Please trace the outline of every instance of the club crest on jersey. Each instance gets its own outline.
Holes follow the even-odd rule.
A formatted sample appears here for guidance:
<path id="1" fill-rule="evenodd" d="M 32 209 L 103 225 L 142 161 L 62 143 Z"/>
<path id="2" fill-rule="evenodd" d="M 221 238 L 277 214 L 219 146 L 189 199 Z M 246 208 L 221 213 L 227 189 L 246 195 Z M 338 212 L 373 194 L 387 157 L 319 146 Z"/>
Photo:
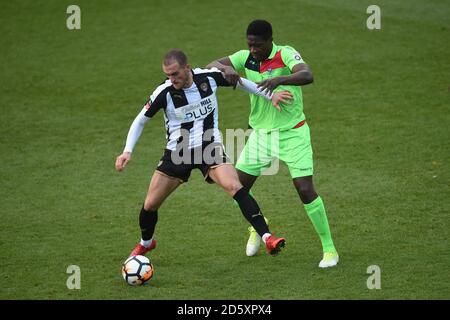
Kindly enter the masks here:
<path id="1" fill-rule="evenodd" d="M 200 89 L 205 92 L 207 92 L 208 88 L 208 86 L 206 82 L 200 84 Z"/>

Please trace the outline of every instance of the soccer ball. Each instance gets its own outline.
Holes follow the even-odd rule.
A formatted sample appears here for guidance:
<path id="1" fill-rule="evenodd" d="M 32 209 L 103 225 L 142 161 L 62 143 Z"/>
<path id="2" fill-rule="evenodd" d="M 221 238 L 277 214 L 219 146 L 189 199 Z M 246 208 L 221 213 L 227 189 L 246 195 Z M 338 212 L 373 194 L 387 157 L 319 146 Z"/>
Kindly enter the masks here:
<path id="1" fill-rule="evenodd" d="M 149 259 L 142 255 L 137 255 L 128 258 L 122 265 L 122 275 L 125 281 L 129 284 L 135 286 L 143 284 L 152 278 L 154 271 L 153 266 Z"/>

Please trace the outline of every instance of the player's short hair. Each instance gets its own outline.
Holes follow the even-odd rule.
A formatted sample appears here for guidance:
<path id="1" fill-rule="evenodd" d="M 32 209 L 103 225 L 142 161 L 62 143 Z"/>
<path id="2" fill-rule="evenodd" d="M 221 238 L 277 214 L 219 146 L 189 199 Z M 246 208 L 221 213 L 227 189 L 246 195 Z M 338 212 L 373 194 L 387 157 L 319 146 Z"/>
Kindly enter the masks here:
<path id="1" fill-rule="evenodd" d="M 270 39 L 272 36 L 272 27 L 270 23 L 268 21 L 264 20 L 254 20 L 248 25 L 247 32 L 247 36 L 250 35 L 259 36 L 266 40 Z"/>
<path id="2" fill-rule="evenodd" d="M 186 66 L 187 64 L 187 57 L 184 52 L 178 49 L 173 49 L 171 50 L 165 54 L 163 61 L 164 65 L 169 65 L 175 61 L 182 67 Z"/>

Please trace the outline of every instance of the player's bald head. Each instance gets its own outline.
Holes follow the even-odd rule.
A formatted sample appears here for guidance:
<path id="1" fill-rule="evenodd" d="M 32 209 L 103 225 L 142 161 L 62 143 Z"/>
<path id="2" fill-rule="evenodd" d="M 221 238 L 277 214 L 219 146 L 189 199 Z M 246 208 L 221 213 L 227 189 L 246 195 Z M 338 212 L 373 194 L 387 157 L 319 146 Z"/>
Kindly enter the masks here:
<path id="1" fill-rule="evenodd" d="M 182 51 L 177 49 L 173 49 L 166 53 L 163 60 L 163 64 L 166 66 L 170 65 L 176 62 L 178 63 L 180 67 L 183 67 L 187 65 L 187 58 L 186 54 Z"/>

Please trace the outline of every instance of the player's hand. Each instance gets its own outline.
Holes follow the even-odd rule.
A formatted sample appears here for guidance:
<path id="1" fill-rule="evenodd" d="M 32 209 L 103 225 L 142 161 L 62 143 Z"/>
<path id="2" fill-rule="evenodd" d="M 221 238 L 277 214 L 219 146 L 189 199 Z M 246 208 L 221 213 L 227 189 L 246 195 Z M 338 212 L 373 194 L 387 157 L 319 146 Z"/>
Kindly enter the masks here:
<path id="1" fill-rule="evenodd" d="M 282 103 L 287 104 L 293 99 L 293 95 L 288 90 L 284 90 L 282 91 L 281 91 L 273 93 L 271 100 L 273 106 L 279 110 L 281 113 L 281 108 L 278 103 Z"/>
<path id="2" fill-rule="evenodd" d="M 233 87 L 233 89 L 235 89 L 238 83 L 242 84 L 242 81 L 239 75 L 232 67 L 228 66 L 224 69 L 223 74 L 225 78 Z"/>
<path id="3" fill-rule="evenodd" d="M 131 159 L 131 153 L 129 152 L 124 152 L 116 158 L 115 167 L 116 170 L 118 171 L 122 171 Z"/>
<path id="4" fill-rule="evenodd" d="M 278 77 L 274 77 L 276 78 L 273 78 L 257 82 L 257 86 L 262 92 L 266 92 L 267 93 L 272 94 L 273 90 L 277 88 L 280 84 L 281 83 L 281 79 Z"/>

